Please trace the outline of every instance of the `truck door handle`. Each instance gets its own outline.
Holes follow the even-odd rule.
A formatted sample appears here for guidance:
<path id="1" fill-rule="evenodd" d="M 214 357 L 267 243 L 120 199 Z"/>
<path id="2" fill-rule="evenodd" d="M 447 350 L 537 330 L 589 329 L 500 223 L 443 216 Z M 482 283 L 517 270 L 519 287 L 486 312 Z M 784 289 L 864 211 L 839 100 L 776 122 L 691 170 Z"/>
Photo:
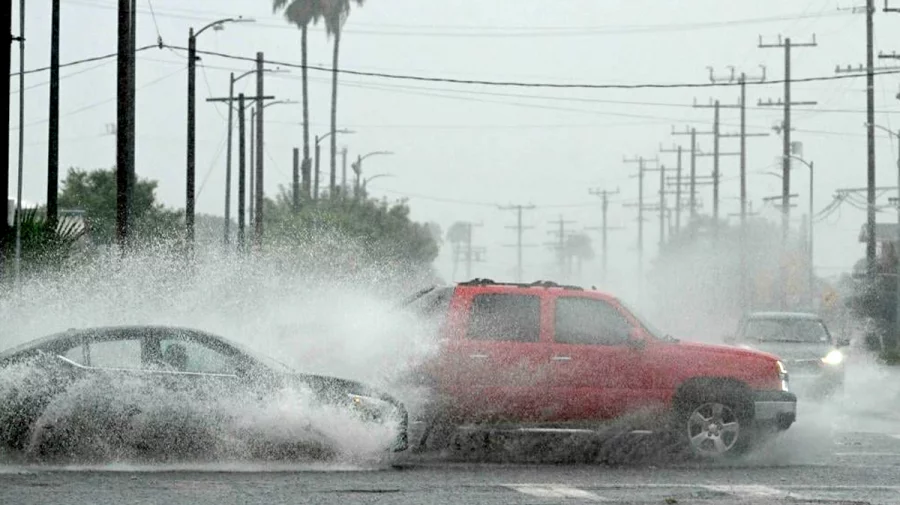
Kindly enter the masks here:
<path id="1" fill-rule="evenodd" d="M 487 354 L 471 354 L 469 357 L 472 359 L 485 359 L 489 357 Z"/>
<path id="2" fill-rule="evenodd" d="M 553 356 L 551 359 L 555 361 L 570 361 L 571 359 L 571 357 L 567 356 Z"/>

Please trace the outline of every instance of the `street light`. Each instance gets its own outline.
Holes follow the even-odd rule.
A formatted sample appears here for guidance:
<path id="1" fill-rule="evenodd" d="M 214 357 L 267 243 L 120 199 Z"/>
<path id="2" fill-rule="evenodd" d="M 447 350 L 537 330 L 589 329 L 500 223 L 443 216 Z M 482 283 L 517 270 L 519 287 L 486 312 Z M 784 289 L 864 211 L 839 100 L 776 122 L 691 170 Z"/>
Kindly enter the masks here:
<path id="1" fill-rule="evenodd" d="M 808 255 L 809 269 L 808 286 L 810 299 L 810 303 L 813 304 L 814 284 L 813 253 L 814 227 L 813 217 L 814 207 L 814 162 L 809 162 L 797 155 L 792 154 L 787 156 L 804 164 L 809 170 L 809 179 L 810 183 L 809 190 L 809 208 Z"/>
<path id="2" fill-rule="evenodd" d="M 220 31 L 225 23 L 254 22 L 254 19 L 236 18 L 226 18 L 215 21 L 204 26 L 195 33 L 193 27 L 189 29 L 188 52 L 188 93 L 187 102 L 188 106 L 187 129 L 187 158 L 186 177 L 187 181 L 186 196 L 186 221 L 187 243 L 188 247 L 192 247 L 194 239 L 195 189 L 195 92 L 196 61 L 200 58 L 196 57 L 196 38 L 210 27 Z"/>
<path id="3" fill-rule="evenodd" d="M 288 99 L 277 100 L 261 105 L 257 104 L 251 111 L 250 134 L 250 146 L 249 203 L 250 207 L 249 218 L 251 222 L 255 222 L 255 214 L 261 214 L 262 209 L 260 196 L 263 194 L 263 188 L 255 188 L 255 182 L 257 186 L 260 174 L 256 174 L 259 169 L 254 164 L 254 151 L 259 150 L 263 140 L 259 131 L 253 133 L 256 126 L 256 117 L 258 111 L 273 105 L 286 104 L 296 104 L 296 101 Z"/>
<path id="4" fill-rule="evenodd" d="M 315 135 L 315 153 L 314 168 L 315 172 L 314 177 L 314 182 L 313 199 L 317 200 L 319 195 L 320 175 L 320 167 L 319 163 L 320 155 L 320 149 L 319 145 L 321 141 L 329 137 L 333 133 L 330 131 L 321 136 Z M 357 132 L 347 129 L 338 129 L 334 131 L 334 133 L 347 134 L 352 134 Z M 332 186 L 331 191 L 333 192 L 334 188 Z"/>
<path id="5" fill-rule="evenodd" d="M 379 178 L 397 177 L 393 174 L 387 173 L 383 173 L 381 174 L 377 174 L 369 177 L 363 180 L 362 185 L 362 190 L 364 194 L 366 192 L 367 184 L 372 181 Z"/>
<path id="6" fill-rule="evenodd" d="M 362 161 L 369 157 L 379 155 L 393 155 L 393 151 L 374 151 L 358 157 L 357 161 L 350 166 L 352 168 L 356 176 L 356 180 L 354 194 L 354 198 L 358 198 L 361 187 L 360 185 L 362 170 Z"/>

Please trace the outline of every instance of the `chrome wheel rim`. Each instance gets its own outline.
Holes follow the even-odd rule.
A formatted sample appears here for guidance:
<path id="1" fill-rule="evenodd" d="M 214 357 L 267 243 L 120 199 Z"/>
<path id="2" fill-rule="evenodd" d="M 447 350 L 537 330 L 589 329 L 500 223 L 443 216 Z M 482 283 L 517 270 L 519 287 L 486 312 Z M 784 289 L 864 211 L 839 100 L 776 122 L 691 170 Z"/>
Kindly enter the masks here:
<path id="1" fill-rule="evenodd" d="M 735 413 L 729 406 L 716 402 L 709 402 L 701 405 L 693 410 L 687 421 L 687 433 L 691 447 L 695 453 L 706 456 L 720 456 L 730 451 L 738 441 L 740 434 L 740 423 Z"/>

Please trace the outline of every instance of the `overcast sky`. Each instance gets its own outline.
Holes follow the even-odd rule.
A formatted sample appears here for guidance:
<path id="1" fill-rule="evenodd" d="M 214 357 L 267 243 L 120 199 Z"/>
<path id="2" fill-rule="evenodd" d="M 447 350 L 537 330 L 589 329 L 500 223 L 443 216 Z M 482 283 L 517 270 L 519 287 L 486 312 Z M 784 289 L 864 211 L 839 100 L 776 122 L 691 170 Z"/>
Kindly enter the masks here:
<path id="1" fill-rule="evenodd" d="M 514 233 L 504 227 L 515 223 L 515 213 L 496 209 L 498 205 L 534 203 L 538 208 L 525 214 L 527 242 L 537 245 L 524 253 L 530 277 L 546 277 L 553 257 L 546 247 L 552 220 L 563 216 L 574 230 L 600 225 L 599 199 L 589 194 L 589 188 L 620 190 L 610 207 L 610 225 L 626 228 L 612 233 L 611 260 L 621 281 L 634 273 L 636 210 L 621 205 L 637 200 L 636 166 L 623 163 L 623 157 L 656 156 L 660 145 L 688 144 L 688 137 L 672 137 L 672 127 L 710 130 L 712 110 L 692 108 L 693 101 L 737 104 L 738 88 L 595 90 L 538 89 L 392 80 L 344 75 L 339 89 L 339 126 L 357 131 L 338 140 L 351 156 L 376 150 L 392 150 L 396 156 L 368 158 L 364 166 L 366 174 L 391 173 L 370 185 L 372 195 L 409 199 L 414 219 L 448 225 L 460 219 L 484 224 L 475 230 L 476 245 L 487 247 L 487 262 L 476 265 L 473 274 L 508 278 L 514 266 Z M 835 65 L 865 63 L 865 15 L 848 10 L 856 4 L 831 0 L 757 0 L 753 2 L 626 0 L 509 0 L 437 2 L 417 0 L 371 0 L 351 13 L 341 45 L 341 68 L 447 78 L 559 83 L 709 83 L 708 65 L 725 78 L 730 64 L 755 76 L 765 64 L 769 79 L 783 79 L 783 50 L 757 48 L 760 34 L 771 44 L 781 35 L 807 43 L 815 33 L 819 47 L 794 49 L 794 78 L 835 76 Z M 138 46 L 155 43 L 159 35 L 165 43 L 186 47 L 188 30 L 229 15 L 255 18 L 256 23 L 228 25 L 223 31 L 206 31 L 198 39 L 198 48 L 252 58 L 261 50 L 267 59 L 299 63 L 300 31 L 285 22 L 267 0 L 138 0 Z M 865 78 L 796 83 L 793 100 L 817 100 L 818 106 L 796 108 L 794 140 L 803 142 L 805 158 L 816 163 L 815 208 L 828 206 L 836 189 L 866 185 Z M 137 149 L 136 165 L 139 176 L 159 180 L 159 197 L 167 206 L 184 207 L 186 112 L 186 60 L 183 51 L 151 49 L 138 55 Z M 106 135 L 106 124 L 116 122 L 116 59 L 62 69 L 60 167 L 109 168 L 115 163 L 115 136 Z M 206 97 L 228 95 L 228 73 L 249 71 L 251 63 L 204 55 L 197 82 L 197 134 L 198 212 L 223 214 L 226 106 L 206 103 Z M 748 140 L 749 193 L 754 209 L 777 220 L 777 210 L 764 207 L 762 198 L 780 193 L 780 179 L 758 173 L 778 167 L 782 139 L 770 128 L 780 120 L 781 109 L 756 107 L 756 101 L 781 98 L 782 84 L 748 87 L 748 130 L 772 135 Z M 62 0 L 62 62 L 68 62 L 116 51 L 116 0 Z M 46 188 L 47 72 L 26 75 L 24 200 L 43 202 Z M 823 276 L 845 271 L 865 253 L 857 238 L 866 213 L 846 203 L 816 228 L 816 267 Z M 279 105 L 266 109 L 266 193 L 290 181 L 292 147 L 302 147 L 301 106 Z M 26 69 L 49 65 L 49 1 L 27 3 Z M 900 75 L 877 77 L 877 122 L 896 131 L 900 126 Z M 330 74 L 310 70 L 311 121 L 314 135 L 329 129 Z M 880 132 L 877 143 L 878 185 L 896 185 L 897 141 Z M 722 215 L 738 211 L 738 157 L 722 158 Z M 876 17 L 876 48 L 888 52 L 900 49 L 900 15 L 879 12 Z M 300 70 L 267 76 L 265 91 L 281 99 L 301 100 Z M 310 64 L 330 66 L 331 45 L 320 25 L 310 32 Z M 794 172 L 798 219 L 808 206 L 808 172 L 798 164 Z M 649 214 L 645 238 L 648 259 L 653 257 L 657 238 L 656 214 Z M 722 109 L 723 132 L 737 132 L 737 109 Z M 651 173 L 644 193 L 654 199 L 659 185 Z M 12 79 L 11 112 L 17 113 L 18 81 Z M 711 174 L 712 158 L 700 159 L 698 173 Z M 738 150 L 736 139 L 722 139 L 722 152 Z M 255 92 L 251 78 L 239 82 L 238 91 Z M 450 261 L 446 250 L 438 264 L 449 277 Z M 666 166 L 675 167 L 675 155 L 658 154 Z M 700 195 L 707 208 L 712 204 L 708 186 Z M 896 221 L 894 212 L 882 212 L 878 221 Z M 17 133 L 14 114 L 9 139 L 15 146 Z M 711 151 L 711 138 L 700 137 L 700 147 Z M 327 169 L 327 141 L 323 147 L 323 169 Z M 18 48 L 14 45 L 13 68 L 18 68 Z M 17 161 L 15 147 L 8 158 L 13 168 Z"/>

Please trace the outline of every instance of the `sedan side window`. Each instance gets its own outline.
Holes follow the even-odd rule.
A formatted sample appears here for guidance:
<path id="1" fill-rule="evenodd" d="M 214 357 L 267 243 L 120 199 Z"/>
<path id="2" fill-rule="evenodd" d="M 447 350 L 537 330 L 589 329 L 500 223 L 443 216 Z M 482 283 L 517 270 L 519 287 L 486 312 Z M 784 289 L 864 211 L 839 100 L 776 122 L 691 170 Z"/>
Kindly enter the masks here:
<path id="1" fill-rule="evenodd" d="M 124 340 L 110 340 L 92 341 L 86 344 L 86 350 L 85 357 L 87 358 L 89 366 L 101 368 L 115 368 L 138 369 L 142 368 L 141 355 L 141 339 L 126 339 Z M 72 360 L 80 363 L 80 360 L 74 359 Z M 77 349 L 81 349 L 80 345 Z"/>
<path id="2" fill-rule="evenodd" d="M 175 371 L 196 373 L 219 374 L 234 374 L 238 371 L 235 361 L 225 354 L 195 341 L 186 339 L 170 339 L 160 340 L 160 350 L 163 363 Z"/>
<path id="3" fill-rule="evenodd" d="M 494 294 L 479 294 L 474 297 L 472 304 L 470 321 L 467 334 L 468 338 L 474 340 L 528 342 L 538 342 L 540 338 L 540 297 L 531 295 Z"/>
<path id="4" fill-rule="evenodd" d="M 589 345 L 620 345 L 627 342 L 632 326 L 614 306 L 602 300 L 580 297 L 560 297 L 556 299 L 555 318 L 555 341 L 559 343 Z"/>
<path id="5" fill-rule="evenodd" d="M 71 361 L 80 365 L 87 366 L 86 351 L 86 347 L 82 344 L 78 344 L 78 345 L 70 349 L 61 355 Z"/>

